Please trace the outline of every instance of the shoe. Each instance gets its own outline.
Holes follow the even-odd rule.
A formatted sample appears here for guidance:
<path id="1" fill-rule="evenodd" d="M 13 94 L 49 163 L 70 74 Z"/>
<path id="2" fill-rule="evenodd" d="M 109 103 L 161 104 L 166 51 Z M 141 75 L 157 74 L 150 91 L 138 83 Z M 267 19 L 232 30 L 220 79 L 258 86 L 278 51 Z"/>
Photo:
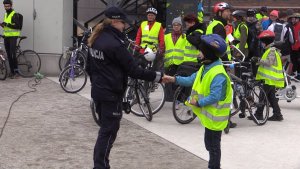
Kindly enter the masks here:
<path id="1" fill-rule="evenodd" d="M 229 124 L 230 122 L 229 126 L 230 128 L 234 128 L 238 125 L 237 124 L 230 121 Z"/>
<path id="2" fill-rule="evenodd" d="M 270 121 L 282 121 L 283 119 L 282 115 L 274 115 L 270 117 L 267 119 Z"/>
<path id="3" fill-rule="evenodd" d="M 259 115 L 255 113 L 254 116 L 255 116 L 257 120 L 263 120 L 263 115 Z M 247 119 L 249 120 L 253 120 L 252 116 L 248 116 Z"/>

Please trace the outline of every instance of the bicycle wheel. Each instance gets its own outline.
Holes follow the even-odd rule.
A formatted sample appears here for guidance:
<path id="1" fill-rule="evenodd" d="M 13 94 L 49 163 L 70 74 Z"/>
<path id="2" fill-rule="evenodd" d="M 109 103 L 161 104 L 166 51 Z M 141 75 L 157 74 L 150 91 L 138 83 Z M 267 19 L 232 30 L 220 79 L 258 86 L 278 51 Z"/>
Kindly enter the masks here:
<path id="1" fill-rule="evenodd" d="M 165 88 L 161 83 L 151 82 L 145 82 L 145 86 L 146 84 L 147 86 L 146 90 L 148 95 L 150 104 L 153 114 L 156 114 L 163 106 L 165 102 Z"/>
<path id="2" fill-rule="evenodd" d="M 140 86 L 139 84 L 139 88 L 135 89 L 135 94 L 137 97 L 137 102 L 140 109 L 140 110 L 145 118 L 149 121 L 153 120 L 152 119 L 153 114 L 152 113 L 151 107 L 149 102 L 149 98 L 147 96 L 146 92 L 141 84 Z"/>
<path id="3" fill-rule="evenodd" d="M 188 88 L 180 86 L 176 89 L 174 96 L 173 105 L 172 104 L 173 115 L 176 121 L 181 124 L 187 124 L 193 121 L 196 117 L 197 116 L 193 113 L 191 108 L 185 105 L 185 102 L 189 96 L 191 89 L 192 88 Z"/>
<path id="4" fill-rule="evenodd" d="M 101 119 L 100 121 L 101 117 L 100 114 L 96 111 L 97 109 L 96 110 L 96 105 L 94 101 L 92 100 L 94 99 L 91 99 L 90 104 L 90 106 L 93 118 L 97 125 L 101 127 Z"/>
<path id="5" fill-rule="evenodd" d="M 87 56 L 81 51 L 77 51 L 76 62 L 76 64 L 80 65 L 84 70 L 86 66 L 86 60 Z"/>
<path id="6" fill-rule="evenodd" d="M 7 69 L 5 60 L 2 60 L 1 58 L 0 69 L 0 80 L 5 80 L 7 76 Z M 2 57 L 1 55 L 0 57 Z"/>
<path id="7" fill-rule="evenodd" d="M 252 120 L 258 125 L 263 125 L 267 122 L 269 115 L 269 104 L 267 96 L 260 84 L 254 84 L 256 85 L 252 86 L 250 92 L 246 95 L 245 99 L 247 100 L 248 104 L 246 109 L 247 109 L 250 115 Z"/>
<path id="8" fill-rule="evenodd" d="M 17 56 L 17 58 L 19 74 L 24 77 L 33 77 L 35 73 L 39 72 L 41 67 L 41 61 L 39 56 L 35 51 L 31 50 L 26 50 L 22 52 Z"/>
<path id="9" fill-rule="evenodd" d="M 65 67 L 69 65 L 69 61 L 71 56 L 71 52 L 70 51 L 66 51 L 65 53 L 60 56 L 59 61 L 59 69 L 62 71 Z"/>
<path id="10" fill-rule="evenodd" d="M 68 93 L 76 93 L 83 89 L 87 81 L 87 75 L 86 73 L 81 66 L 77 65 L 71 66 L 72 65 L 68 66 L 60 73 L 59 80 L 61 86 L 64 91 Z"/>

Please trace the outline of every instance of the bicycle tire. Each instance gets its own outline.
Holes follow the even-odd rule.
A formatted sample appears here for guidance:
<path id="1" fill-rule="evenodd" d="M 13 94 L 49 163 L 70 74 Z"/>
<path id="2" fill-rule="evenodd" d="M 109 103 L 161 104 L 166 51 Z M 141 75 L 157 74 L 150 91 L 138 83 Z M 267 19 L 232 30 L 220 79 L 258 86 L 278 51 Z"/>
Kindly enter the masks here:
<path id="1" fill-rule="evenodd" d="M 39 72 L 41 67 L 41 61 L 40 57 L 35 51 L 31 50 L 25 50 L 18 54 L 17 58 L 19 74 L 23 77 L 33 77 L 35 73 Z"/>
<path id="2" fill-rule="evenodd" d="M 149 102 L 149 98 L 147 98 L 147 96 L 146 92 L 141 84 L 140 86 L 139 84 L 139 88 L 137 89 L 135 89 L 135 93 L 137 97 L 139 107 L 142 112 L 144 117 L 149 121 L 151 121 L 153 116 L 152 110 Z"/>
<path id="3" fill-rule="evenodd" d="M 61 86 L 64 91 L 68 93 L 76 93 L 83 89 L 85 87 L 87 80 L 87 75 L 83 68 L 82 67 L 78 65 L 76 65 L 70 66 L 72 65 L 68 66 L 60 73 L 59 80 Z M 75 84 L 75 81 L 79 81 L 79 84 Z M 82 77 L 83 75 L 83 79 Z"/>
<path id="4" fill-rule="evenodd" d="M 84 70 L 86 67 L 86 63 L 87 61 L 86 60 L 87 56 L 81 51 L 77 51 L 76 60 L 76 64 L 80 65 Z"/>
<path id="5" fill-rule="evenodd" d="M 191 92 L 188 92 L 184 91 L 188 89 L 190 91 L 188 88 L 181 86 L 180 86 L 175 90 L 173 103 L 172 105 L 173 115 L 176 121 L 181 124 L 187 124 L 193 121 L 196 117 L 197 116 L 193 113 L 191 108 L 185 105 L 185 102 L 189 96 L 189 95 L 186 94 Z M 187 118 L 182 118 L 185 117 Z"/>
<path id="6" fill-rule="evenodd" d="M 263 125 L 267 122 L 269 115 L 269 102 L 266 94 L 260 84 L 256 84 L 252 86 L 247 98 L 246 99 L 251 101 L 247 101 L 248 103 L 247 108 L 252 120 L 253 120 L 255 124 L 259 125 Z M 263 108 L 262 117 L 261 119 L 257 119 L 257 118 L 255 115 L 258 106 L 262 106 Z M 262 99 L 258 98 L 261 97 Z"/>
<path id="7" fill-rule="evenodd" d="M 165 88 L 163 84 L 154 82 L 145 82 L 145 84 L 150 84 L 148 85 L 146 90 L 149 98 L 149 100 L 153 115 L 160 111 L 163 106 L 164 106 L 165 100 Z"/>
<path id="8" fill-rule="evenodd" d="M 92 100 L 94 99 L 91 99 L 90 104 L 90 106 L 93 118 L 96 123 L 100 128 L 101 126 L 101 119 L 100 121 L 101 117 L 100 114 L 97 112 L 96 105 L 94 101 Z"/>
<path id="9" fill-rule="evenodd" d="M 7 70 L 8 72 L 5 60 L 1 60 L 0 67 L 0 80 L 5 80 L 7 76 Z"/>

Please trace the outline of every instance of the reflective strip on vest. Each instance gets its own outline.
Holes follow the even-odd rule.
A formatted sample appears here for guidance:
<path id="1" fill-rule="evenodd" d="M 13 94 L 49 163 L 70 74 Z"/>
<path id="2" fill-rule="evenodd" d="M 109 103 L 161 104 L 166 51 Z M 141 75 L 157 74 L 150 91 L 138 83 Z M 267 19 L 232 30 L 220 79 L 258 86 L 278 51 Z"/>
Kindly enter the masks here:
<path id="1" fill-rule="evenodd" d="M 11 37 L 20 36 L 21 32 L 19 31 L 21 30 L 15 29 L 10 28 L 6 26 L 3 29 L 3 35 L 7 37 Z M 12 18 L 15 13 L 15 11 L 12 11 L 7 17 L 7 13 L 5 13 L 4 18 L 4 22 L 8 24 L 12 24 Z"/>
<path id="2" fill-rule="evenodd" d="M 140 37 L 142 37 L 140 46 L 144 48 L 147 44 L 147 48 L 148 47 L 152 49 L 154 48 L 154 45 L 152 45 L 145 43 L 146 41 L 151 42 L 152 42 L 157 45 L 158 44 L 158 40 L 159 32 L 161 28 L 161 23 L 157 22 L 154 23 L 150 30 L 148 29 L 147 31 L 146 27 L 148 27 L 149 29 L 148 21 L 144 21 L 143 23 L 142 21 L 141 28 L 142 36 Z"/>

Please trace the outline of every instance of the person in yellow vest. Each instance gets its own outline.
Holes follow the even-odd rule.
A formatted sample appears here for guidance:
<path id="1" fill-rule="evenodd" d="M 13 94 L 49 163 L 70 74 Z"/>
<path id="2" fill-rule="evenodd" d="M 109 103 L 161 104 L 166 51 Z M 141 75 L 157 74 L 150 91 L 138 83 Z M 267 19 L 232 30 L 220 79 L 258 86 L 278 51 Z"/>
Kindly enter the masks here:
<path id="1" fill-rule="evenodd" d="M 17 60 L 16 55 L 16 51 L 17 39 L 20 35 L 20 22 L 19 24 L 15 13 L 17 13 L 13 10 L 12 5 L 13 4 L 11 0 L 4 0 L 3 2 L 6 12 L 4 15 L 4 21 L 1 23 L 1 27 L 3 27 L 3 31 L 4 43 L 9 63 L 11 73 L 10 74 L 11 78 L 17 78 L 19 77 L 18 72 Z"/>
<path id="2" fill-rule="evenodd" d="M 240 10 L 235 10 L 232 14 L 233 18 L 233 22 L 234 28 L 233 37 L 237 40 L 240 42 L 235 46 L 247 57 L 248 55 L 248 46 L 247 42 L 248 34 L 248 27 L 245 21 L 246 17 L 246 11 Z M 237 58 L 241 58 L 241 54 L 238 52 L 234 52 L 234 56 Z"/>
<path id="3" fill-rule="evenodd" d="M 268 8 L 266 6 L 262 6 L 259 11 L 260 12 L 256 13 L 255 17 L 256 17 L 257 20 L 263 20 L 268 19 Z"/>
<path id="4" fill-rule="evenodd" d="M 203 65 L 200 67 L 199 71 L 188 77 L 174 76 L 176 77 L 165 75 L 162 82 L 167 83 L 174 82 L 177 84 L 184 86 L 192 86 L 192 91 L 189 100 L 186 104 L 190 106 L 199 119 L 201 123 L 205 128 L 204 140 L 205 146 L 209 154 L 208 168 L 216 169 L 220 169 L 221 153 L 221 139 L 222 131 L 227 126 L 230 112 L 230 106 L 232 102 L 232 95 L 233 93 L 230 79 L 225 70 L 220 59 L 219 58 L 225 54 L 227 46 L 225 41 L 220 35 L 214 34 L 201 36 L 200 52 L 199 59 Z"/>
<path id="5" fill-rule="evenodd" d="M 197 58 L 200 52 L 199 51 L 197 48 L 200 43 L 200 39 L 201 35 L 205 34 L 206 27 L 205 26 L 203 23 L 200 23 L 196 15 L 194 14 L 187 14 L 183 19 L 187 28 L 186 35 L 187 36 L 186 39 L 187 39 L 184 51 L 184 62 L 193 62 L 197 63 Z"/>
<path id="6" fill-rule="evenodd" d="M 275 33 L 269 30 L 268 30 L 261 32 L 258 38 L 261 41 L 265 51 L 261 58 L 261 59 L 257 57 L 252 57 L 251 61 L 255 62 L 259 65 L 258 70 L 256 76 L 256 80 L 263 80 L 264 82 L 263 88 L 268 98 L 268 100 L 270 104 L 273 109 L 273 116 L 269 117 L 268 120 L 271 121 L 282 121 L 283 117 L 281 113 L 281 110 L 278 104 L 279 99 L 275 97 L 276 89 L 277 88 L 283 88 L 285 84 L 284 83 L 284 78 L 280 53 L 278 51 L 273 45 L 274 45 Z M 263 118 L 262 111 L 263 113 L 264 106 L 262 106 L 257 109 L 255 116 L 259 121 Z M 247 118 L 251 119 L 251 117 Z"/>
<path id="7" fill-rule="evenodd" d="M 186 42 L 186 37 L 184 33 L 183 34 L 183 29 L 181 17 L 178 17 L 173 19 L 172 24 L 173 29 L 171 33 L 165 35 L 165 40 L 164 38 L 165 44 L 165 48 L 164 63 L 165 73 L 172 76 L 175 75 L 180 64 L 183 63 L 184 59 L 184 50 Z M 166 101 L 173 101 L 173 96 L 176 89 L 176 85 L 170 84 L 166 84 Z"/>
<path id="8" fill-rule="evenodd" d="M 147 16 L 147 21 L 143 21 L 140 26 L 137 33 L 136 38 L 136 45 L 140 46 L 144 48 L 146 46 L 152 49 L 154 46 L 150 44 L 147 44 L 147 42 L 152 42 L 157 45 L 159 45 L 159 47 L 162 54 L 164 51 L 164 30 L 161 23 L 156 21 L 156 17 L 158 13 L 156 9 L 152 7 L 151 7 L 146 10 Z"/>
<path id="9" fill-rule="evenodd" d="M 226 35 L 226 32 L 225 27 L 227 24 L 231 19 L 231 8 L 232 8 L 228 3 L 224 2 L 221 2 L 214 5 L 213 11 L 215 14 L 215 18 L 214 16 L 213 20 L 208 26 L 206 30 L 206 35 L 211 34 L 217 34 L 221 36 L 227 43 L 228 44 L 227 49 L 227 55 L 222 56 L 222 60 L 231 60 L 231 53 L 229 45 L 229 41 L 227 36 L 229 36 L 230 35 Z"/>

